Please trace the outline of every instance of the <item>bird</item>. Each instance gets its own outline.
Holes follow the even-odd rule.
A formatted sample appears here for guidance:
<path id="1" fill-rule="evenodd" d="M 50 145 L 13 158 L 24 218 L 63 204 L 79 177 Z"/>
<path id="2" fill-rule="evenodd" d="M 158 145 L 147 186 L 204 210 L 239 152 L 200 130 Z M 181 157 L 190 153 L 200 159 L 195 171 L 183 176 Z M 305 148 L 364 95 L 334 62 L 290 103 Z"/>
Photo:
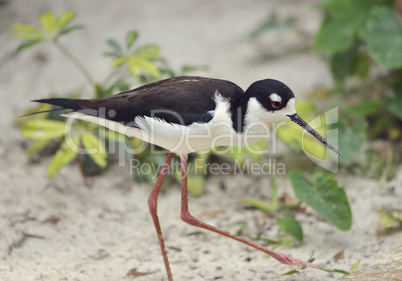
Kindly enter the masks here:
<path id="1" fill-rule="evenodd" d="M 226 80 L 193 76 L 179 76 L 154 82 L 111 96 L 94 99 L 80 99 L 52 98 L 33 100 L 35 102 L 49 104 L 57 107 L 50 110 L 70 110 L 62 116 L 95 123 L 131 137 L 135 137 L 166 149 L 168 154 L 148 199 L 148 205 L 157 235 L 167 275 L 169 281 L 174 281 L 157 212 L 159 193 L 173 157 L 177 154 L 180 158 L 181 174 L 181 219 L 190 225 L 214 232 L 255 248 L 300 272 L 305 272 L 304 267 L 321 268 L 322 265 L 304 261 L 264 247 L 256 243 L 200 221 L 189 212 L 187 184 L 187 160 L 190 153 L 219 146 L 246 146 L 266 137 L 270 126 L 273 122 L 290 121 L 299 125 L 337 155 L 342 154 L 299 116 L 295 109 L 295 96 L 292 90 L 284 83 L 274 79 L 265 79 L 254 82 L 245 91 L 234 83 Z"/>

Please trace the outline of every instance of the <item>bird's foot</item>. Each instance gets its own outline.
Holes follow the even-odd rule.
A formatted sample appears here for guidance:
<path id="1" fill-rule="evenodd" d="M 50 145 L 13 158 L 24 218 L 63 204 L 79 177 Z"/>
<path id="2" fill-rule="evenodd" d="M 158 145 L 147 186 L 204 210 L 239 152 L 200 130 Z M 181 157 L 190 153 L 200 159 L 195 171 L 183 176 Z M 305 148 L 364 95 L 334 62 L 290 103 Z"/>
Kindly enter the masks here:
<path id="1" fill-rule="evenodd" d="M 277 256 L 273 257 L 282 263 L 287 265 L 291 267 L 292 269 L 304 274 L 308 272 L 308 271 L 303 268 L 309 267 L 312 268 L 324 268 L 325 266 L 321 264 L 316 264 L 300 260 L 301 259 L 294 258 L 281 253 L 276 252 Z"/>

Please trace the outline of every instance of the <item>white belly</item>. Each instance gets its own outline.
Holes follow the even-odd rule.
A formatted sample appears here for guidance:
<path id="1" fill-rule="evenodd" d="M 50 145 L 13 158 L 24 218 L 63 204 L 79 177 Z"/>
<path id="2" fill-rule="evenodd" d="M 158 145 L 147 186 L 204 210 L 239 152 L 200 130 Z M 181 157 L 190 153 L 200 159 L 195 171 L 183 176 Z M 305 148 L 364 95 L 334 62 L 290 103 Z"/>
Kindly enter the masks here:
<path id="1" fill-rule="evenodd" d="M 176 124 L 171 124 L 164 121 L 148 117 L 142 118 L 136 118 L 135 122 L 139 125 L 140 129 L 123 125 L 117 122 L 75 112 L 63 115 L 69 118 L 78 119 L 94 123 L 106 127 L 111 130 L 127 135 L 129 137 L 136 137 L 146 142 L 154 144 L 181 155 L 185 155 L 194 152 L 218 146 L 241 146 L 254 143 L 263 137 L 247 137 L 243 134 L 239 134 L 233 130 L 232 123 L 225 120 L 216 120 L 212 119 L 209 123 L 195 123 L 189 126 L 184 126 Z"/>
<path id="2" fill-rule="evenodd" d="M 212 118 L 208 123 L 194 123 L 188 126 L 185 126 L 167 122 L 163 120 L 149 117 L 137 117 L 134 121 L 139 128 L 131 127 L 123 125 L 117 122 L 98 117 L 75 112 L 63 115 L 65 117 L 89 121 L 108 128 L 111 130 L 124 134 L 130 137 L 136 137 L 146 142 L 154 144 L 181 155 L 185 155 L 197 151 L 219 146 L 242 146 L 251 144 L 265 137 L 269 134 L 269 126 L 260 122 L 255 122 L 250 126 L 246 127 L 244 133 L 239 134 L 233 129 L 231 117 L 229 111 L 230 106 L 228 101 L 217 96 L 217 105 Z"/>

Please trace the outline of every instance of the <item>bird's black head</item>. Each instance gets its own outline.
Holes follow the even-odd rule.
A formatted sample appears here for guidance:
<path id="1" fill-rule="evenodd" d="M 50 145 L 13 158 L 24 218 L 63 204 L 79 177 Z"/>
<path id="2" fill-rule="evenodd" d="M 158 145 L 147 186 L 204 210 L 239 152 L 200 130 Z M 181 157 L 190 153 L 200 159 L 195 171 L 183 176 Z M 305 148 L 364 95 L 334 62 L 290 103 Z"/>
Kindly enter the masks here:
<path id="1" fill-rule="evenodd" d="M 255 82 L 247 89 L 246 94 L 248 100 L 247 111 L 257 117 L 258 116 L 259 120 L 268 124 L 279 121 L 291 121 L 290 116 L 296 114 L 295 105 L 295 97 L 292 91 L 288 86 L 281 82 L 273 79 L 266 79 Z"/>
<path id="2" fill-rule="evenodd" d="M 272 79 L 263 79 L 265 80 L 256 81 L 247 89 L 246 94 L 248 96 L 247 109 L 247 116 L 253 116 L 252 120 L 257 120 L 269 124 L 280 121 L 293 121 L 304 129 L 333 151 L 340 155 L 340 153 L 319 134 L 301 118 L 297 114 L 295 108 L 295 98 L 294 94 L 290 88 L 282 82 Z"/>
<path id="3" fill-rule="evenodd" d="M 266 110 L 270 112 L 279 111 L 287 107 L 289 101 L 294 100 L 295 97 L 292 91 L 288 86 L 281 82 L 277 80 L 271 79 L 266 79 L 255 82 L 246 90 L 250 98 L 255 98 Z M 290 106 L 294 106 L 294 104 L 290 104 Z"/>

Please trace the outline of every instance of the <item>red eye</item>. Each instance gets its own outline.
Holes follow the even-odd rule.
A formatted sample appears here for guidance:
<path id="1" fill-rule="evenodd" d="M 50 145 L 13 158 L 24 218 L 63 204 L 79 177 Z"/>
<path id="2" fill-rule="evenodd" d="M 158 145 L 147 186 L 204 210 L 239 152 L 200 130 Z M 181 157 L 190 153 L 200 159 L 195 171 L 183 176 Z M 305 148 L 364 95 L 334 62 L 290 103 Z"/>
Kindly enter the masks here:
<path id="1" fill-rule="evenodd" d="M 281 108 L 282 104 L 281 102 L 277 101 L 272 101 L 272 103 L 271 103 L 274 108 L 277 109 Z"/>

